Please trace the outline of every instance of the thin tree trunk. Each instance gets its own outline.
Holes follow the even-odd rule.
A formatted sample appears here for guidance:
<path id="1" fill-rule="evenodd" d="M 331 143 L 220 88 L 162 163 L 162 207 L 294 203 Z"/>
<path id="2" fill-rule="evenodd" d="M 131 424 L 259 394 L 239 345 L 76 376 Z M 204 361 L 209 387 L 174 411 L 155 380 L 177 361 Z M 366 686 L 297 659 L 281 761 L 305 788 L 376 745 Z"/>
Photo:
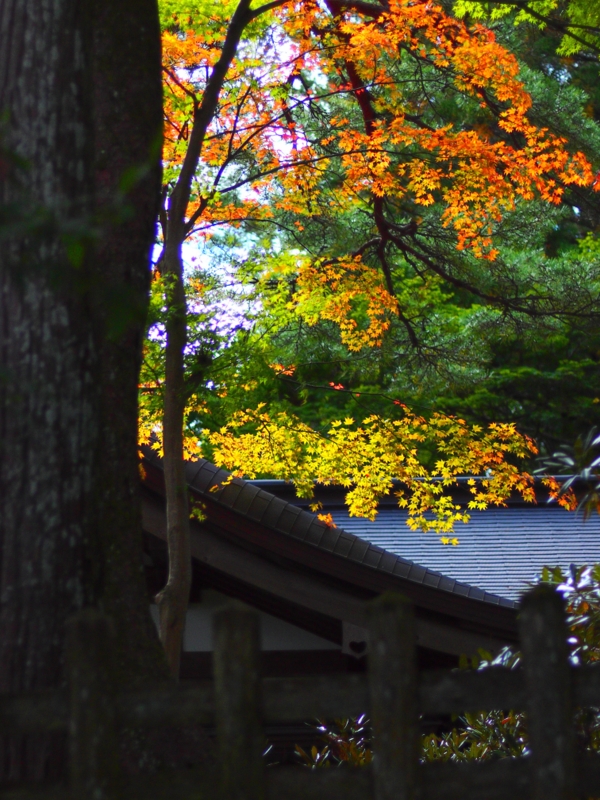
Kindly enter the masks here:
<path id="1" fill-rule="evenodd" d="M 171 673 L 176 679 L 179 675 L 180 659 L 191 580 L 191 557 L 188 501 L 183 458 L 183 433 L 185 400 L 184 369 L 184 350 L 187 338 L 186 304 L 181 249 L 186 237 L 186 218 L 192 183 L 199 161 L 206 132 L 215 114 L 224 80 L 236 53 L 243 30 L 253 17 L 249 9 L 251 0 L 239 0 L 228 29 L 220 57 L 214 67 L 200 102 L 195 108 L 193 124 L 188 147 L 179 176 L 168 203 L 165 247 L 161 260 L 161 270 L 165 279 L 167 303 L 165 381 L 163 424 L 164 471 L 167 505 L 167 537 L 169 556 L 169 572 L 167 584 L 156 597 L 159 613 L 160 638 L 165 650 Z"/>
<path id="2" fill-rule="evenodd" d="M 96 214 L 106 208 L 123 169 L 148 160 L 148 142 L 155 137 L 160 110 L 160 68 L 156 6 L 149 0 L 136 0 L 129 5 L 99 4 L 103 14 L 93 19 L 94 5 L 81 0 L 0 0 L 0 112 L 6 118 L 1 167 L 0 203 L 11 212 L 0 261 L 0 692 L 21 692 L 58 686 L 63 679 L 64 620 L 85 605 L 100 605 L 115 616 L 121 633 L 117 656 L 123 674 L 139 667 L 154 675 L 161 673 L 160 652 L 150 622 L 141 577 L 141 530 L 135 497 L 136 419 L 135 391 L 158 180 L 156 157 L 143 191 L 153 197 L 138 206 L 129 222 L 110 226 Z M 7 738 L 0 754 L 0 780 L 54 777 L 61 771 L 61 745 L 50 737 Z M 126 119 L 111 118 L 108 100 L 116 85 L 99 86 L 112 59 L 112 78 L 127 95 L 113 109 Z M 114 298 L 120 298 L 126 311 L 133 296 L 140 302 L 136 313 L 119 328 L 114 326 Z M 96 203 L 96 174 L 101 187 L 99 208 Z M 96 253 L 92 244 L 99 229 L 101 241 Z M 94 130 L 101 155 L 95 162 Z M 120 145 L 108 135 L 114 124 Z M 99 69 L 92 67 L 95 46 Z"/>
<path id="3" fill-rule="evenodd" d="M 184 393 L 184 362 L 183 357 L 187 334 L 186 304 L 180 243 L 167 241 L 162 270 L 166 286 L 167 304 L 165 382 L 163 426 L 164 469 L 167 504 L 167 536 L 169 556 L 169 571 L 167 584 L 156 598 L 159 611 L 160 638 L 165 650 L 172 676 L 178 678 L 185 620 L 191 583 L 191 559 L 189 514 L 183 455 Z"/>

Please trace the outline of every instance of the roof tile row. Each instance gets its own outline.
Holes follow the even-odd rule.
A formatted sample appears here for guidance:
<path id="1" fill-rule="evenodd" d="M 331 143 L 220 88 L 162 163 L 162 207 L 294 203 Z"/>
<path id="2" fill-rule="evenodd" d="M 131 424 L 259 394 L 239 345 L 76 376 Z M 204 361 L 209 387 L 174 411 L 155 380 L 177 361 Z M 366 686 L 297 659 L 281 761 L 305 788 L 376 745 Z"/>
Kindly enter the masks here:
<path id="1" fill-rule="evenodd" d="M 496 605 L 514 608 L 515 602 L 461 582 L 407 560 L 340 528 L 329 527 L 313 514 L 287 502 L 251 483 L 238 478 L 231 479 L 227 472 L 204 460 L 186 464 L 186 474 L 190 487 L 200 495 L 204 495 L 242 515 L 281 534 L 288 535 L 320 550 L 326 551 L 369 568 L 382 571 L 410 581 L 457 595 Z M 161 466 L 161 462 L 155 452 L 146 450 L 146 457 L 157 466 Z"/>
<path id="2" fill-rule="evenodd" d="M 406 511 L 397 507 L 381 509 L 375 521 L 349 517 L 345 509 L 325 507 L 340 527 L 388 551 L 420 564 L 427 564 L 430 572 L 441 573 L 463 585 L 475 586 L 486 593 L 486 601 L 493 602 L 493 596 L 516 601 L 540 572 L 544 565 L 557 566 L 568 570 L 571 563 L 579 565 L 592 564 L 600 560 L 600 515 L 584 521 L 581 516 L 564 510 L 556 505 L 541 502 L 536 505 L 516 505 L 505 508 L 493 507 L 485 511 L 472 512 L 469 524 L 459 526 L 456 533 L 460 541 L 460 547 L 442 547 L 435 535 L 416 534 L 406 526 Z M 444 588 L 450 584 L 444 580 L 439 587 Z M 468 596 L 480 596 L 476 591 Z"/>

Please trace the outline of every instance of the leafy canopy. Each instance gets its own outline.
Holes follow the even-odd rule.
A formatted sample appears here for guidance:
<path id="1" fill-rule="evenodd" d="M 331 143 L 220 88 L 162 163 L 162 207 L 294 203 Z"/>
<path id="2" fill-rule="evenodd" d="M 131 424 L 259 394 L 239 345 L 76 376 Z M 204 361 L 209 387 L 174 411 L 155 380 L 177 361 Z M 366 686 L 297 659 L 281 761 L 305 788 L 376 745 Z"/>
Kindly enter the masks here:
<path id="1" fill-rule="evenodd" d="M 440 490 L 458 474 L 492 473 L 484 491 L 473 490 L 474 508 L 501 501 L 515 488 L 531 499 L 529 475 L 518 471 L 514 461 L 534 452 L 534 444 L 508 423 L 471 427 L 458 417 L 413 413 L 392 393 L 381 392 L 381 374 L 366 393 L 336 379 L 337 365 L 371 361 L 383 366 L 388 353 L 415 353 L 424 364 L 471 363 L 472 354 L 456 348 L 465 326 L 491 325 L 507 312 L 516 318 L 542 314 L 556 325 L 583 313 L 600 289 L 596 270 L 586 288 L 567 297 L 547 291 L 547 265 L 519 265 L 517 252 L 536 230 L 549 230 L 555 223 L 554 210 L 572 192 L 598 188 L 588 157 L 540 120 L 540 104 L 516 58 L 489 28 L 457 19 L 436 3 L 393 0 L 387 5 L 331 0 L 270 3 L 247 24 L 220 91 L 216 111 L 203 130 L 201 154 L 186 212 L 185 237 L 203 249 L 204 257 L 188 272 L 187 455 L 196 457 L 202 450 L 240 474 L 285 476 L 307 494 L 314 479 L 347 484 L 352 512 L 373 516 L 377 499 L 401 476 L 414 491 L 399 501 L 409 508 L 411 524 L 447 532 L 461 515 Z M 236 5 L 165 1 L 162 6 L 165 90 L 165 207 L 199 128 L 199 109 L 223 54 Z M 165 285 L 157 278 L 142 386 L 142 439 L 160 433 Z M 299 361 L 313 347 L 327 356 L 329 365 L 318 380 L 335 398 L 329 411 L 310 408 L 307 371 Z M 381 396 L 378 412 L 360 413 L 367 395 Z M 342 394 L 355 410 L 336 417 Z M 435 524 L 426 521 L 425 512 L 432 507 L 439 515 Z"/>

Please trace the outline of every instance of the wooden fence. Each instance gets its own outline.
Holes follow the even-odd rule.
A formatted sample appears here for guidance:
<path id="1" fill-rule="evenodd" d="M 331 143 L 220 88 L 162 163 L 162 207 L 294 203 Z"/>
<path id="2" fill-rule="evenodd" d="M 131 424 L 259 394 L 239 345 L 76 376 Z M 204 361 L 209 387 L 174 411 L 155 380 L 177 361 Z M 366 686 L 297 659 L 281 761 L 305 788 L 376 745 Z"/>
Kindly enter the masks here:
<path id="1" fill-rule="evenodd" d="M 68 692 L 0 698 L 0 725 L 3 732 L 66 730 L 69 738 L 70 785 L 35 790 L 27 787 L 0 792 L 2 800 L 25 800 L 63 798 L 73 800 L 266 800 L 511 800 L 568 800 L 575 797 L 600 797 L 600 756 L 576 753 L 573 728 L 573 707 L 600 707 L 600 664 L 577 668 L 568 665 L 564 611 L 561 597 L 543 586 L 525 596 L 520 616 L 523 669 L 510 671 L 498 667 L 478 672 L 441 670 L 417 675 L 414 616 L 410 604 L 399 596 L 385 595 L 372 603 L 369 611 L 371 635 L 368 676 L 350 675 L 288 679 L 260 679 L 258 616 L 244 607 L 233 606 L 219 613 L 215 621 L 214 681 L 188 688 L 165 684 L 137 693 L 116 693 L 110 679 L 111 633 L 107 619 L 89 609 L 70 622 L 67 639 Z M 419 713 L 445 714 L 510 708 L 527 712 L 531 754 L 525 757 L 464 764 L 443 763 L 419 764 Z M 375 756 L 370 767 L 311 770 L 300 767 L 263 767 L 264 724 L 359 716 L 366 711 L 372 720 Z M 119 770 L 118 728 L 187 724 L 217 726 L 217 755 L 214 766 L 178 770 L 128 779 Z"/>

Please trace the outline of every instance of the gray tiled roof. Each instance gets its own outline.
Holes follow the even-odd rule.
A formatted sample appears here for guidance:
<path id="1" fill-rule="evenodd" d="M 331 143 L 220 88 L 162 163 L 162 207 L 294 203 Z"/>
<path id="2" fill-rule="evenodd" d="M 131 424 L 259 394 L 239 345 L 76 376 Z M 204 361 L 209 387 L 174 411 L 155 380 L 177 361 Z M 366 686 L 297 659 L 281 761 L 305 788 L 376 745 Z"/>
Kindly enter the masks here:
<path id="1" fill-rule="evenodd" d="M 516 599 L 536 577 L 545 565 L 567 568 L 573 563 L 579 565 L 600 562 L 600 516 L 595 515 L 584 523 L 582 516 L 553 505 L 544 503 L 536 506 L 518 506 L 471 512 L 469 524 L 457 524 L 454 533 L 460 541 L 458 546 L 442 545 L 435 534 L 411 531 L 405 524 L 406 512 L 398 508 L 382 508 L 374 521 L 349 517 L 345 510 L 328 508 L 338 526 L 366 541 L 450 578 L 503 597 Z"/>
<path id="2" fill-rule="evenodd" d="M 463 581 L 459 578 L 438 572 L 425 561 L 426 567 L 378 542 L 364 527 L 360 528 L 361 536 L 357 536 L 351 525 L 344 522 L 338 527 L 332 529 L 317 519 L 316 515 L 284 500 L 248 481 L 236 479 L 222 488 L 211 492 L 211 488 L 218 487 L 227 479 L 228 473 L 205 460 L 186 464 L 186 474 L 189 486 L 197 493 L 277 532 L 291 537 L 319 550 L 333 553 L 344 559 L 378 571 L 397 576 L 417 584 L 430 586 L 452 594 L 480 601 L 491 605 L 512 608 L 516 605 L 511 599 Z M 160 468 L 162 464 L 155 452 L 145 448 L 144 453 L 149 462 Z"/>

